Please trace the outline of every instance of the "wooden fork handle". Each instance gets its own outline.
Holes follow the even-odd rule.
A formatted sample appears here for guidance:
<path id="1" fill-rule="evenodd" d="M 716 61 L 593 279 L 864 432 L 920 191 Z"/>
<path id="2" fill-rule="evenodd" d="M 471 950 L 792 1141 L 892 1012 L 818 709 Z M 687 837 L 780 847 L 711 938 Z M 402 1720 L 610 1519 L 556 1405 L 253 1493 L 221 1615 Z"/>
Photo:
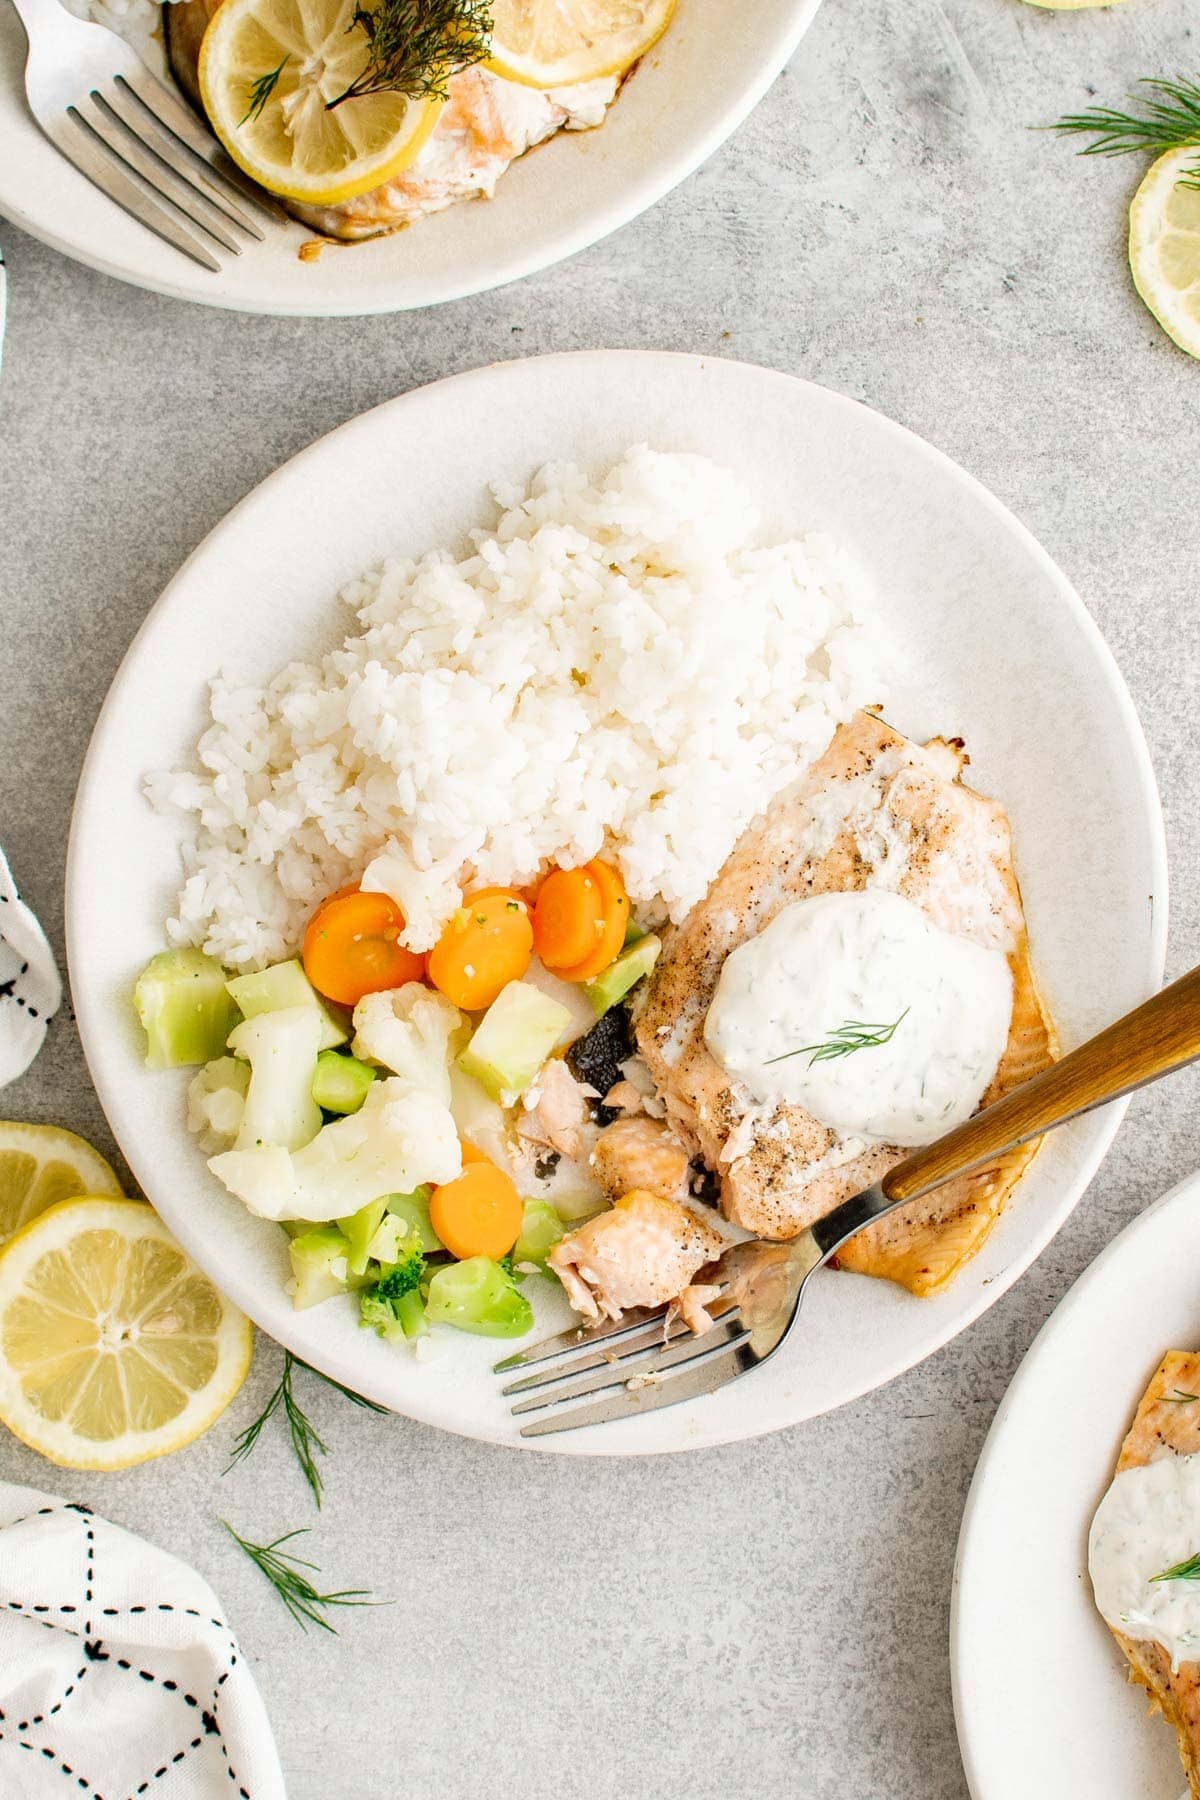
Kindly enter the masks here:
<path id="1" fill-rule="evenodd" d="M 1196 968 L 1065 1057 L 930 1146 L 917 1150 L 889 1171 L 880 1184 L 888 1200 L 894 1203 L 913 1199 L 1072 1118 L 1133 1091 L 1200 1058 L 1200 970 Z"/>

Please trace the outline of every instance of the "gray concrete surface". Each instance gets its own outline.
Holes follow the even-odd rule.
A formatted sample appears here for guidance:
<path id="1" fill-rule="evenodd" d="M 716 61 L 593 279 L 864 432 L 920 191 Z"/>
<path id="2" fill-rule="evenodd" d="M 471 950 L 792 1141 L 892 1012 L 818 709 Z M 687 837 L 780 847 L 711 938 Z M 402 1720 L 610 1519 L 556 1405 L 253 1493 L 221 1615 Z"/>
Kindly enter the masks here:
<path id="1" fill-rule="evenodd" d="M 438 375 L 514 354 L 611 344 L 707 350 L 797 371 L 879 406 L 963 462 L 1022 517 L 1078 585 L 1117 655 L 1140 710 L 1162 786 L 1173 870 L 1172 973 L 1200 959 L 1194 708 L 1200 659 L 1195 486 L 1200 372 L 1162 336 L 1133 294 L 1122 257 L 1124 216 L 1141 164 L 1084 162 L 1028 128 L 1152 74 L 1197 70 L 1191 0 L 1134 0 L 1113 11 L 1055 15 L 1008 0 L 829 0 L 794 63 L 736 138 L 672 198 L 606 243 L 525 285 L 424 315 L 330 323 L 241 318 L 170 303 L 90 274 L 0 224 L 11 276 L 11 325 L 0 402 L 0 842 L 59 945 L 65 836 L 78 769 L 99 704 L 122 652 L 162 584 L 206 531 L 276 463 L 366 406 Z M 220 1479 L 230 1443 L 276 1379 L 277 1353 L 263 1342 L 247 1391 L 213 1435 L 179 1457 L 116 1477 L 63 1476 L 10 1442 L 0 1443 L 0 1475 L 59 1489 L 190 1555 L 220 1589 L 256 1665 L 296 1800 L 408 1796 L 732 1800 L 783 1792 L 810 1800 L 963 1800 L 946 1661 L 951 1571 L 961 1509 L 983 1436 L 1021 1354 L 1072 1280 L 1126 1221 L 1200 1160 L 1196 1081 L 1184 1076 L 1136 1101 L 1114 1150 L 1073 1219 L 1027 1277 L 964 1337 L 890 1388 L 815 1424 L 753 1444 L 646 1463 L 565 1462 L 497 1451 L 355 1411 L 329 1392 L 311 1396 L 330 1449 L 326 1510 L 317 1518 L 277 1433 L 264 1440 L 252 1465 Z M 396 1604 L 346 1617 L 340 1638 L 301 1637 L 214 1522 L 220 1512 L 252 1532 L 312 1523 L 314 1554 L 337 1584 L 372 1586 Z M 65 1122 L 113 1148 L 65 1014 L 35 1070 L 0 1101 L 5 1115 Z"/>

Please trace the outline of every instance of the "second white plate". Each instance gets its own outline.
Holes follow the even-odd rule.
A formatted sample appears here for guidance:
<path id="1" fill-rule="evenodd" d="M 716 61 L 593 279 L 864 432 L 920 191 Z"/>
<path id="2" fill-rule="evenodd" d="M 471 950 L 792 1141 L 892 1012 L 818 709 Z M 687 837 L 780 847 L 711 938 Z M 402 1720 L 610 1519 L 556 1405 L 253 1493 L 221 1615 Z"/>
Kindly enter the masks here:
<path id="1" fill-rule="evenodd" d="M 438 304 L 514 281 L 584 249 L 634 218 L 697 168 L 744 119 L 791 56 L 819 7 L 815 0 L 685 0 L 664 37 L 637 68 L 600 131 L 565 132 L 512 165 L 489 203 L 458 204 L 408 230 L 350 247 L 329 245 L 318 261 L 300 261 L 298 249 L 314 233 L 294 222 L 271 231 L 265 244 L 247 244 L 238 257 L 222 252 L 223 270 L 210 274 L 129 217 L 63 158 L 39 130 L 26 106 L 23 83 L 26 41 L 13 7 L 0 4 L 0 213 L 67 255 L 110 275 L 177 298 L 254 313 L 327 316 L 383 313 Z"/>
<path id="2" fill-rule="evenodd" d="M 1200 1174 L 1179 1185 L 1120 1234 L 1069 1291 L 1026 1355 L 1001 1405 L 983 1450 L 965 1509 L 955 1582 L 951 1652 L 956 1721 L 973 1800 L 1178 1800 L 1183 1779 L 1172 1733 L 1161 1719 L 1149 1716 L 1146 1694 L 1128 1684 L 1124 1659 L 1094 1606 L 1085 1558 L 1092 1514 L 1112 1478 L 1117 1453 L 1145 1387 L 1166 1350 L 1200 1345 Z"/>

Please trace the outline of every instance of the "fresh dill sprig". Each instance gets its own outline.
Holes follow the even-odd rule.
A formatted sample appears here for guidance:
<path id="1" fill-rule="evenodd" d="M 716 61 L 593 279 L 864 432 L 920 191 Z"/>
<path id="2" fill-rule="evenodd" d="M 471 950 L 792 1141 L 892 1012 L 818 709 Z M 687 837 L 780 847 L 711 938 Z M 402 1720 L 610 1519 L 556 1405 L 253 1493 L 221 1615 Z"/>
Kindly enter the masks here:
<path id="1" fill-rule="evenodd" d="M 1200 1553 L 1150 1578 L 1151 1582 L 1163 1582 L 1175 1580 L 1200 1580 Z"/>
<path id="2" fill-rule="evenodd" d="M 871 1024 L 855 1020 L 847 1021 L 831 1031 L 827 1040 L 821 1043 L 805 1045 L 767 1060 L 766 1066 L 800 1055 L 809 1054 L 809 1068 L 818 1063 L 837 1059 L 865 1048 L 882 1046 L 890 1041 L 910 1009 L 906 1007 L 896 1020 L 889 1025 Z"/>
<path id="3" fill-rule="evenodd" d="M 1163 1396 L 1163 1403 L 1178 1404 L 1191 1403 L 1200 1401 L 1200 1395 L 1186 1392 L 1177 1388 L 1172 1394 Z"/>
<path id="4" fill-rule="evenodd" d="M 1130 96 L 1144 110 L 1139 114 L 1103 108 L 1061 118 L 1051 129 L 1061 134 L 1085 134 L 1096 139 L 1079 152 L 1084 155 L 1120 155 L 1149 150 L 1159 155 L 1171 149 L 1196 148 L 1197 164 L 1179 179 L 1182 186 L 1200 189 L 1200 85 L 1189 81 L 1148 78 L 1138 84 L 1157 98 Z"/>
<path id="5" fill-rule="evenodd" d="M 259 76 L 250 84 L 248 110 L 238 122 L 239 127 L 256 118 L 263 112 L 278 82 L 289 57 L 286 53 L 284 57 L 276 68 Z"/>
<path id="6" fill-rule="evenodd" d="M 414 98 L 446 98 L 448 78 L 459 68 L 482 60 L 487 56 L 493 25 L 489 0 L 379 0 L 373 8 L 357 4 L 349 29 L 362 29 L 368 41 L 368 60 L 363 70 L 343 93 L 325 104 L 329 111 L 348 100 L 372 93 L 396 91 Z"/>
<path id="7" fill-rule="evenodd" d="M 282 1405 L 287 1422 L 293 1450 L 318 1507 L 322 1504 L 323 1482 L 317 1456 L 328 1455 L 328 1448 L 302 1407 L 294 1392 L 293 1373 L 297 1367 L 308 1370 L 357 1405 L 376 1412 L 388 1410 L 355 1393 L 294 1357 L 290 1351 L 285 1351 L 283 1370 L 278 1384 L 269 1397 L 261 1413 L 237 1438 L 226 1473 L 251 1453 L 268 1421 Z"/>
<path id="8" fill-rule="evenodd" d="M 318 1566 L 283 1550 L 282 1546 L 305 1533 L 305 1527 L 281 1535 L 267 1545 L 256 1545 L 241 1536 L 225 1519 L 221 1523 L 233 1539 L 270 1582 L 294 1619 L 306 1631 L 307 1621 L 337 1636 L 336 1628 L 323 1616 L 320 1609 L 338 1606 L 347 1607 L 387 1604 L 374 1598 L 368 1590 L 344 1590 L 328 1593 L 319 1592 L 304 1571 L 319 1573 Z"/>

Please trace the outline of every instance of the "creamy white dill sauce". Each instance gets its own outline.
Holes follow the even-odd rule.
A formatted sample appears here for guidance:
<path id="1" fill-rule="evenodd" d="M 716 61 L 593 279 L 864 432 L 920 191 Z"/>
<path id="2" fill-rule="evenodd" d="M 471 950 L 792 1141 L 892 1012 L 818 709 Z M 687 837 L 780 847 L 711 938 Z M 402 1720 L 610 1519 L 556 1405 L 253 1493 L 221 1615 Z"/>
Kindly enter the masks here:
<path id="1" fill-rule="evenodd" d="M 1193 1558 L 1200 1550 L 1200 1454 L 1167 1456 L 1145 1465 L 1118 1472 L 1095 1514 L 1089 1536 L 1088 1561 L 1097 1607 L 1108 1623 L 1132 1639 L 1158 1641 L 1170 1656 L 1175 1670 L 1182 1661 L 1200 1660 L 1200 1582 L 1192 1580 L 1155 1581 L 1151 1578 Z"/>
<path id="2" fill-rule="evenodd" d="M 972 1115 L 995 1072 L 1007 1041 L 1012 1009 L 1012 977 L 1005 954 L 940 930 L 911 902 L 890 892 L 870 890 L 813 897 L 785 907 L 761 932 L 732 952 L 723 967 L 704 1027 L 707 1046 L 729 1074 L 742 1081 L 759 1103 L 783 1100 L 800 1105 L 840 1136 L 905 1146 L 926 1144 Z M 880 1038 L 898 1020 L 887 1040 L 816 1061 L 809 1052 L 787 1053 L 835 1041 L 839 1028 L 858 1023 Z"/>

